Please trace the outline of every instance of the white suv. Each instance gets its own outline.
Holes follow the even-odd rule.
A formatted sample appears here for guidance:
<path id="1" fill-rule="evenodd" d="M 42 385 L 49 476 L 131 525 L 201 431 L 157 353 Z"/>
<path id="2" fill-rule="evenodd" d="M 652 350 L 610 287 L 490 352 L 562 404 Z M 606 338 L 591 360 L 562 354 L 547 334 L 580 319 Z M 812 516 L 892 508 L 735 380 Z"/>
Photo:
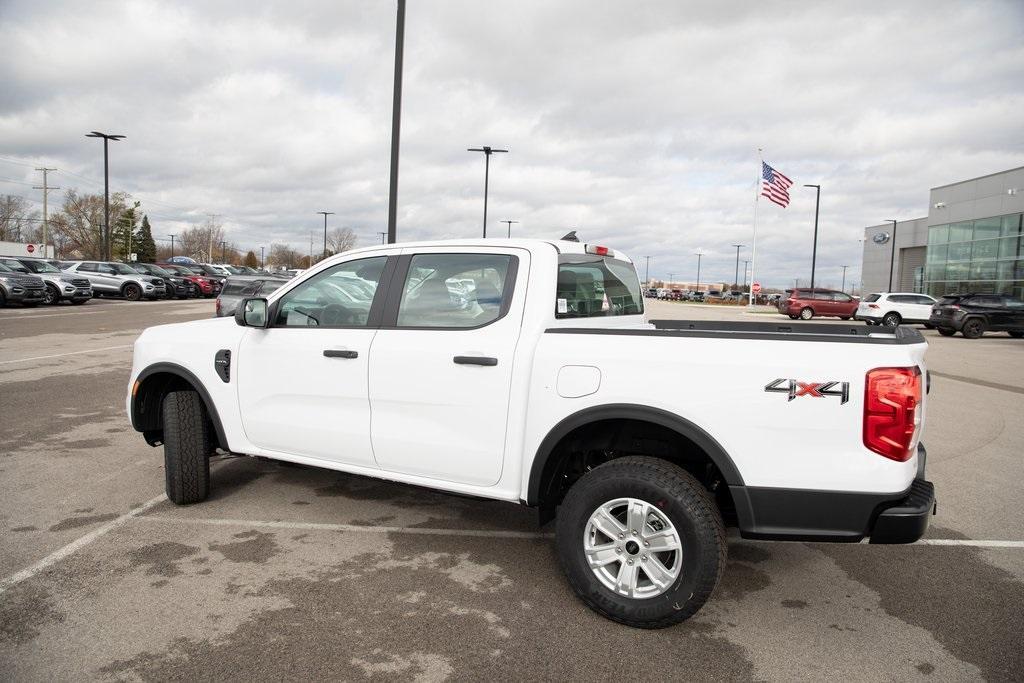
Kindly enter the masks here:
<path id="1" fill-rule="evenodd" d="M 922 323 L 927 324 L 931 313 L 931 307 L 935 304 L 936 300 L 927 295 L 915 293 L 873 293 L 866 296 L 860 303 L 853 317 L 858 320 L 863 320 L 869 325 L 877 325 L 894 326 L 904 323 Z"/>

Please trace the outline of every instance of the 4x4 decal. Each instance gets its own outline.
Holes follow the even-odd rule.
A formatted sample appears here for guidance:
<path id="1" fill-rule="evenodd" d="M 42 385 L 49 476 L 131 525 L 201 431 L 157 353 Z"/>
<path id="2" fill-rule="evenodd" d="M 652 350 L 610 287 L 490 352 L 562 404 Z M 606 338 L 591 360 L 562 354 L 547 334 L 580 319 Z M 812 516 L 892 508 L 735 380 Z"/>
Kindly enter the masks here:
<path id="1" fill-rule="evenodd" d="M 835 396 L 841 398 L 841 405 L 849 401 L 849 383 L 836 381 L 822 382 L 802 382 L 792 379 L 779 378 L 774 380 L 765 386 L 764 391 L 774 393 L 783 393 L 788 395 L 788 401 L 792 401 L 794 398 L 803 396 L 818 397 Z"/>

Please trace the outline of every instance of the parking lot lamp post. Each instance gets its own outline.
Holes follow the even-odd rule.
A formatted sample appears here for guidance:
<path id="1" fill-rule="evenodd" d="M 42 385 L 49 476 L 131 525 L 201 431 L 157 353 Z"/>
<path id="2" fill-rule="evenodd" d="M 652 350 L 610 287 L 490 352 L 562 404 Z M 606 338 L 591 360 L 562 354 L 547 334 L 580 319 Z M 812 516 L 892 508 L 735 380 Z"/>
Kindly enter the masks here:
<path id="1" fill-rule="evenodd" d="M 845 284 L 846 274 L 847 268 L 850 266 L 846 265 L 842 265 L 843 272 L 842 277 L 842 282 L 841 291 L 845 292 Z"/>
<path id="2" fill-rule="evenodd" d="M 648 287 L 650 286 L 649 271 L 649 267 L 651 256 L 644 256 L 646 261 L 645 270 L 645 286 Z"/>
<path id="3" fill-rule="evenodd" d="M 168 236 L 170 237 L 171 243 L 171 248 L 170 258 L 174 258 L 174 242 L 176 235 L 177 234 L 169 234 Z"/>
<path id="4" fill-rule="evenodd" d="M 700 281 L 701 265 L 702 253 L 703 252 L 699 251 L 695 253 L 698 259 L 697 270 L 696 287 L 696 291 L 700 292 Z"/>
<path id="5" fill-rule="evenodd" d="M 93 131 L 85 136 L 87 137 L 102 138 L 104 142 L 104 232 L 101 236 L 101 259 L 110 261 L 109 196 L 109 165 L 108 144 L 110 140 L 117 141 L 125 138 L 127 136 L 121 135 L 108 134 L 96 131 Z"/>
<path id="6" fill-rule="evenodd" d="M 480 148 L 468 148 L 467 151 L 484 153 L 485 157 L 485 186 L 484 201 L 483 224 L 483 238 L 487 237 L 487 215 L 488 197 L 489 175 L 489 158 L 492 153 L 507 153 L 509 150 L 493 148 L 489 146 L 483 146 Z"/>
<path id="7" fill-rule="evenodd" d="M 819 210 L 820 198 L 820 185 L 809 184 L 805 184 L 804 187 L 814 187 L 816 190 L 816 204 L 815 213 L 814 232 L 812 250 L 812 264 L 810 286 L 813 291 L 815 280 L 816 252 L 818 229 Z"/>
<path id="8" fill-rule="evenodd" d="M 389 243 L 397 243 L 397 199 L 398 187 L 402 86 L 404 51 L 404 33 L 406 0 L 397 0 L 397 7 L 395 49 L 393 91 L 392 125 L 390 167 L 388 218 L 388 229 L 387 238 Z"/>
<path id="9" fill-rule="evenodd" d="M 734 278 L 733 289 L 737 288 L 739 284 L 738 279 L 738 271 L 739 257 L 740 249 L 746 245 L 740 244 L 734 244 L 730 246 L 736 247 L 736 261 L 734 274 Z"/>
<path id="10" fill-rule="evenodd" d="M 897 219 L 886 219 L 892 223 L 891 248 L 889 279 L 888 289 L 887 292 L 892 292 L 892 285 L 895 250 L 895 245 L 897 225 Z"/>
<path id="11" fill-rule="evenodd" d="M 222 248 L 222 263 L 226 263 L 226 241 L 221 240 L 220 244 Z"/>
<path id="12" fill-rule="evenodd" d="M 510 220 L 503 220 L 500 222 L 502 222 L 506 223 L 508 228 L 507 233 L 507 237 L 510 238 L 511 236 L 511 226 L 513 223 L 517 223 L 520 221 Z"/>
<path id="13" fill-rule="evenodd" d="M 324 217 L 324 231 L 323 254 L 323 258 L 327 258 L 327 219 L 328 215 L 333 215 L 334 212 L 319 211 L 318 214 L 322 214 Z"/>

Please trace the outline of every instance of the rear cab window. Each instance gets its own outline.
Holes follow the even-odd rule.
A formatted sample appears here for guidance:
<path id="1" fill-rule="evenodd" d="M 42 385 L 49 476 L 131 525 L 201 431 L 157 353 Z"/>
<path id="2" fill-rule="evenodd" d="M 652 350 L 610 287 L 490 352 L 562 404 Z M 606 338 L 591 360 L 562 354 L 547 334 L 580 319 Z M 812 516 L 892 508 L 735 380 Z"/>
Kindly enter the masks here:
<path id="1" fill-rule="evenodd" d="M 640 283 L 633 264 L 625 260 L 585 254 L 564 254 L 559 257 L 555 316 L 559 319 L 633 315 L 643 315 L 644 306 Z"/>

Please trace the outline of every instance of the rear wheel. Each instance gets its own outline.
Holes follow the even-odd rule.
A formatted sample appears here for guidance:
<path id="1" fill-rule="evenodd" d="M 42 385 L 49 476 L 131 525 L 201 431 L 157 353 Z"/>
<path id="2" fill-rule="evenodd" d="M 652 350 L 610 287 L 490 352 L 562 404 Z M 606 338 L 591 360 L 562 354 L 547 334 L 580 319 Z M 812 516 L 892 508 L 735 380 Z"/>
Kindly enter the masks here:
<path id="1" fill-rule="evenodd" d="M 725 567 L 727 550 L 723 520 L 709 492 L 691 474 L 672 464 L 652 457 L 625 457 L 608 462 L 585 474 L 569 491 L 558 513 L 556 541 L 560 562 L 575 593 L 590 608 L 607 618 L 636 628 L 664 628 L 693 616 L 712 594 Z"/>
<path id="2" fill-rule="evenodd" d="M 894 312 L 890 312 L 885 315 L 882 320 L 882 325 L 890 327 L 894 327 L 899 325 L 902 321 L 901 317 L 898 313 Z"/>
<path id="3" fill-rule="evenodd" d="M 947 328 L 941 327 L 936 329 L 941 336 L 950 337 L 955 335 L 956 330 L 952 328 Z"/>
<path id="4" fill-rule="evenodd" d="M 2 289 L 1 291 L 0 289 L 0 308 L 6 306 L 6 296 Z"/>
<path id="5" fill-rule="evenodd" d="M 814 315 L 814 311 L 809 307 L 806 307 L 801 310 L 799 315 L 800 319 L 804 320 L 808 320 L 812 319 Z"/>
<path id="6" fill-rule="evenodd" d="M 970 339 L 976 339 L 981 337 L 985 330 L 985 322 L 978 318 L 973 318 L 966 321 L 962 327 L 961 332 L 964 337 Z"/>
<path id="7" fill-rule="evenodd" d="M 142 294 L 142 290 L 137 284 L 126 284 L 123 290 L 123 296 L 130 301 L 140 301 Z"/>
<path id="8" fill-rule="evenodd" d="M 176 504 L 183 505 L 201 502 L 207 498 L 209 491 L 209 464 L 208 457 L 214 450 L 211 426 L 203 403 L 198 393 L 192 390 L 170 391 L 163 400 L 163 431 L 165 466 L 166 497 Z"/>

